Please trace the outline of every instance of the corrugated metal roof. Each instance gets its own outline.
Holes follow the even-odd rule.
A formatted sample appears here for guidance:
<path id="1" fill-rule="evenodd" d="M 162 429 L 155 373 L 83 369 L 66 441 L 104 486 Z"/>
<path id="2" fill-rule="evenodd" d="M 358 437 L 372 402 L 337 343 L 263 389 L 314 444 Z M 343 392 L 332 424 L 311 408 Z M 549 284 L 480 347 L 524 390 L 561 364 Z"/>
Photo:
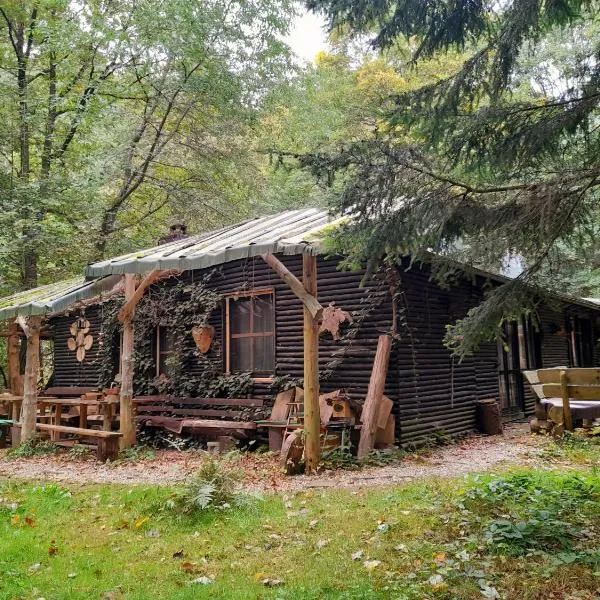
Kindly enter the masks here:
<path id="1" fill-rule="evenodd" d="M 56 313 L 64 311 L 76 302 L 92 298 L 103 292 L 111 289 L 120 281 L 121 277 L 113 276 L 87 282 L 83 276 L 42 286 L 14 294 L 0 299 L 0 321 L 19 316 L 39 315 Z"/>
<path id="2" fill-rule="evenodd" d="M 188 270 L 205 268 L 231 261 L 256 256 L 265 253 L 277 253 L 292 254 L 317 253 L 319 244 L 315 236 L 317 232 L 333 221 L 328 212 L 316 209 L 289 210 L 275 215 L 258 218 L 210 232 L 98 262 L 89 265 L 86 271 L 88 276 L 97 277 L 112 274 L 135 273 L 144 273 L 155 269 L 162 270 Z"/>

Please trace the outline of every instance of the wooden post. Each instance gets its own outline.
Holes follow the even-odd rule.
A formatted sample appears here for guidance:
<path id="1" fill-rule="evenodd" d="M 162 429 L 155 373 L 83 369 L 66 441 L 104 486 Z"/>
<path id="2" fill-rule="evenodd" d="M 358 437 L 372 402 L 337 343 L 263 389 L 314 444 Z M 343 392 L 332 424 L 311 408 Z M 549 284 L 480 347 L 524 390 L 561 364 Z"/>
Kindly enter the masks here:
<path id="1" fill-rule="evenodd" d="M 7 352 L 8 382 L 11 393 L 19 396 L 23 394 L 23 378 L 20 371 L 20 336 L 18 324 L 15 322 L 10 324 L 7 348 Z"/>
<path id="2" fill-rule="evenodd" d="M 563 422 L 565 430 L 572 431 L 573 429 L 573 424 L 568 387 L 568 378 L 567 371 L 561 369 L 560 374 L 560 380 L 562 401 L 563 407 L 562 411 L 563 415 Z"/>
<path id="3" fill-rule="evenodd" d="M 304 418 L 305 450 L 305 469 L 307 473 L 313 473 L 317 471 L 320 461 L 320 419 L 319 396 L 319 355 L 318 342 L 319 320 L 313 317 L 308 306 L 304 303 Z M 309 294 L 316 298 L 317 292 L 317 270 L 316 255 L 303 255 L 303 286 Z"/>
<path id="4" fill-rule="evenodd" d="M 392 344 L 392 338 L 388 335 L 381 335 L 378 340 L 378 344 L 366 398 L 361 416 L 362 426 L 357 456 L 361 458 L 373 450 L 377 428 L 378 416 L 379 408 L 384 392 Z"/>
<path id="5" fill-rule="evenodd" d="M 122 344 L 121 367 L 120 410 L 120 432 L 123 434 L 121 438 L 121 448 L 128 448 L 136 444 L 136 435 L 133 404 L 133 379 L 134 363 L 133 359 L 134 345 L 134 330 L 133 321 L 134 311 L 131 311 L 128 315 L 123 324 L 123 339 Z M 135 295 L 135 274 L 125 274 L 125 301 L 126 303 Z"/>
<path id="6" fill-rule="evenodd" d="M 23 402 L 21 416 L 21 441 L 23 442 L 28 440 L 35 436 L 36 432 L 37 398 L 37 387 L 39 378 L 40 360 L 40 335 L 42 316 L 31 316 L 26 320 L 20 316 L 19 323 L 25 334 L 27 339 Z"/>

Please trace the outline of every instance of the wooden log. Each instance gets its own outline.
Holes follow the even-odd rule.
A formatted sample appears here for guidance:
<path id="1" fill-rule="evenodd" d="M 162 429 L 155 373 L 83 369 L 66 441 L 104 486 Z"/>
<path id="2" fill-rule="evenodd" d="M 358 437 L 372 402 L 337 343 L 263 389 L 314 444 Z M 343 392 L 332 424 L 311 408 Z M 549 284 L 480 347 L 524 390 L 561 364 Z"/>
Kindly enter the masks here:
<path id="1" fill-rule="evenodd" d="M 307 255 L 303 255 L 303 283 L 294 275 L 272 254 L 262 254 L 262 258 L 289 286 L 295 295 L 301 300 L 313 319 L 321 320 L 323 312 L 323 308 L 316 298 L 316 256 Z M 305 271 L 305 266 L 307 259 L 309 263 L 312 258 L 314 263 L 315 282 L 314 293 L 307 287 Z"/>
<path id="2" fill-rule="evenodd" d="M 304 423 L 305 469 L 306 473 L 313 473 L 317 471 L 320 460 L 320 418 L 319 395 L 319 321 L 311 311 L 306 302 L 303 309 L 304 316 Z M 307 293 L 315 300 L 317 292 L 317 269 L 316 256 L 310 255 L 303 255 L 303 283 Z"/>
<path id="3" fill-rule="evenodd" d="M 38 315 L 36 316 L 31 316 L 26 320 L 20 317 L 18 321 L 27 337 L 26 360 L 23 401 L 21 415 L 21 441 L 24 442 L 34 437 L 36 433 L 37 395 L 37 387 L 39 378 L 40 360 L 40 333 L 42 321 L 42 317 Z"/>
<path id="4" fill-rule="evenodd" d="M 568 378 L 567 371 L 563 370 L 560 374 L 560 382 L 562 402 L 563 417 L 563 421 L 565 429 L 569 431 L 573 431 L 573 423 L 571 410 L 570 405 Z"/>
<path id="5" fill-rule="evenodd" d="M 373 450 L 374 446 L 379 408 L 383 396 L 387 374 L 392 343 L 391 337 L 387 335 L 381 335 L 379 339 L 366 398 L 361 416 L 362 426 L 358 450 L 358 458 L 363 457 Z"/>
<path id="6" fill-rule="evenodd" d="M 9 334 L 7 348 L 7 369 L 8 383 L 11 394 L 19 396 L 23 394 L 23 378 L 20 371 L 20 342 L 19 325 L 15 322 L 10 324 L 9 329 Z"/>
<path id="7" fill-rule="evenodd" d="M 167 279 L 171 277 L 180 275 L 182 271 L 168 270 L 153 270 L 144 277 L 133 294 L 125 303 L 118 313 L 118 321 L 124 324 L 127 320 L 132 319 L 137 305 L 142 298 L 145 292 L 150 286 L 159 281 Z"/>
<path id="8" fill-rule="evenodd" d="M 134 337 L 133 314 L 123 324 L 123 333 L 121 363 L 120 415 L 120 431 L 122 435 L 120 442 L 122 448 L 128 448 L 136 444 L 136 436 L 133 399 L 133 374 L 134 366 L 133 362 L 134 342 Z M 125 295 L 126 303 L 133 298 L 135 291 L 135 274 L 125 274 Z"/>

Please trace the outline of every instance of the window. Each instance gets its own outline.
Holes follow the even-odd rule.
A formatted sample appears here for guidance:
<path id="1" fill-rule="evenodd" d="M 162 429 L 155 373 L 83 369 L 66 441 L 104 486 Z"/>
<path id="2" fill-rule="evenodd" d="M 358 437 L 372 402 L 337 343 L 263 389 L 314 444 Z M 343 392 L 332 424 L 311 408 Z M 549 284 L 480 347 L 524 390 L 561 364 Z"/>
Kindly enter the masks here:
<path id="1" fill-rule="evenodd" d="M 273 373 L 275 366 L 274 296 L 273 291 L 256 292 L 247 296 L 226 298 L 226 329 L 227 339 L 226 372 L 250 372 L 256 375 L 269 375 Z"/>
<path id="2" fill-rule="evenodd" d="M 162 326 L 158 326 L 156 330 L 156 376 L 169 375 L 169 367 L 168 360 L 173 354 L 174 349 L 172 332 L 166 327 Z"/>

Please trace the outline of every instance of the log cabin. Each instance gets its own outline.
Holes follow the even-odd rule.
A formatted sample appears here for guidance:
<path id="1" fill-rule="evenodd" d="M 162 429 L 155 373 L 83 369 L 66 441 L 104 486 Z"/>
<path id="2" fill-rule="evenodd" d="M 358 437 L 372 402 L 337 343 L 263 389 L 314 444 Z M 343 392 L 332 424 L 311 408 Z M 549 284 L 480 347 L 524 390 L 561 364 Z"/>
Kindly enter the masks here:
<path id="1" fill-rule="evenodd" d="M 332 224 L 329 214 L 315 209 L 288 211 L 210 232 L 176 239 L 160 245 L 88 265 L 86 279 L 52 290 L 39 290 L 0 300 L 0 321 L 26 315 L 43 315 L 45 336 L 53 339 L 53 373 L 50 387 L 62 390 L 96 389 L 122 385 L 124 368 L 132 383 L 132 390 L 121 390 L 121 411 L 137 396 L 168 395 L 191 401 L 195 398 L 255 398 L 236 412 L 212 407 L 212 416 L 249 422 L 268 418 L 276 392 L 291 385 L 306 386 L 307 331 L 312 323 L 328 322 L 316 333 L 314 365 L 318 370 L 317 394 L 342 389 L 359 406 L 366 398 L 380 335 L 393 333 L 394 339 L 385 380 L 385 395 L 393 400 L 396 443 L 403 445 L 419 444 L 432 436 L 464 434 L 475 429 L 475 407 L 477 400 L 497 398 L 505 419 L 520 419 L 535 412 L 535 397 L 521 375 L 526 370 L 560 365 L 585 367 L 598 365 L 597 339 L 600 326 L 600 306 L 592 300 L 551 294 L 540 304 L 537 319 L 506 324 L 504 343 L 487 342 L 473 355 L 459 362 L 444 344 L 446 325 L 462 317 L 483 299 L 486 289 L 505 280 L 500 276 L 470 269 L 456 285 L 447 289 L 436 284 L 429 264 L 411 265 L 407 258 L 390 273 L 379 273 L 365 280 L 365 272 L 339 269 L 343 257 L 325 254 L 319 233 Z M 307 280 L 307 258 L 314 262 L 312 291 L 293 287 Z M 301 291 L 317 302 L 312 307 Z M 13 342 L 20 333 L 9 330 Z M 128 292 L 122 278 L 131 282 Z"/>

